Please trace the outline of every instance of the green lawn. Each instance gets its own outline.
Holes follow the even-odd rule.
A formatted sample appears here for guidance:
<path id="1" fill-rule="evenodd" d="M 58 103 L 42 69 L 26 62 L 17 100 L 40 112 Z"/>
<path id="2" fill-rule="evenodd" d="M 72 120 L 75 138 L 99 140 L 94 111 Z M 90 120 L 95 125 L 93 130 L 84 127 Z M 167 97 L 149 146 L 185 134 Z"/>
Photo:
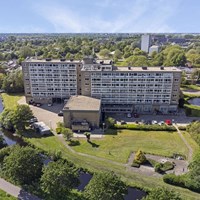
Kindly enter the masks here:
<path id="1" fill-rule="evenodd" d="M 0 199 L 3 200 L 16 200 L 18 199 L 14 197 L 1 190 L 0 191 Z"/>
<path id="2" fill-rule="evenodd" d="M 199 150 L 199 146 L 191 136 L 188 132 L 184 131 L 181 131 L 183 136 L 185 137 L 185 138 L 192 148 L 194 152 L 194 153 L 198 151 Z"/>
<path id="3" fill-rule="evenodd" d="M 189 89 L 196 90 L 200 90 L 200 87 L 196 85 L 184 85 L 180 87 L 183 87 L 181 88 L 185 90 L 186 88 L 186 90 Z"/>
<path id="4" fill-rule="evenodd" d="M 161 178 L 146 176 L 139 174 L 135 172 L 126 170 L 125 166 L 116 165 L 109 163 L 105 161 L 101 161 L 95 160 L 91 158 L 86 157 L 75 154 L 68 150 L 59 140 L 56 136 L 51 136 L 53 137 L 37 138 L 33 138 L 27 139 L 30 143 L 34 144 L 37 147 L 49 152 L 61 151 L 62 153 L 62 157 L 63 157 L 76 164 L 77 166 L 85 168 L 93 172 L 106 171 L 111 170 L 120 175 L 125 182 L 131 186 L 135 186 L 143 188 L 147 188 L 164 187 L 168 189 L 173 189 L 180 193 L 185 199 L 190 200 L 195 200 L 200 199 L 200 194 L 193 192 L 183 188 L 177 187 L 167 184 L 163 182 L 162 177 Z"/>
<path id="5" fill-rule="evenodd" d="M 17 101 L 21 99 L 24 95 L 25 94 L 12 94 L 2 93 L 1 96 L 3 100 L 3 104 L 5 108 L 11 108 L 11 109 L 15 107 L 16 107 L 17 103 Z"/>
<path id="6" fill-rule="evenodd" d="M 116 135 L 107 135 L 102 139 L 95 139 L 97 140 L 92 139 L 92 144 L 88 143 L 85 139 L 79 139 L 80 145 L 72 147 L 76 151 L 94 155 L 112 160 L 119 162 L 126 163 L 131 152 L 140 149 L 146 153 L 154 154 L 158 155 L 169 156 L 169 157 L 173 155 L 173 153 L 179 153 L 187 156 L 188 150 L 176 132 L 154 131 L 146 131 L 124 130 L 119 130 Z"/>

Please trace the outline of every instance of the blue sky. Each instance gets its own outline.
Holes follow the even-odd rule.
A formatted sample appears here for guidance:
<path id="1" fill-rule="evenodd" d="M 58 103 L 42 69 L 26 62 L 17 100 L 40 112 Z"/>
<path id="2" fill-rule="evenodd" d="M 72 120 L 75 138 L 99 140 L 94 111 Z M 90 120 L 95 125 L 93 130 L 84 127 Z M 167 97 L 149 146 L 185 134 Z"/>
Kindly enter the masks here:
<path id="1" fill-rule="evenodd" d="M 16 33 L 29 33 L 33 32 L 38 33 L 61 33 L 100 32 L 108 32 L 112 33 L 119 32 L 187 32 L 185 33 L 200 32 L 200 0 L 97 0 L 19 0 L 1 0 L 0 23 L 0 33 L 9 33 L 7 32 Z"/>

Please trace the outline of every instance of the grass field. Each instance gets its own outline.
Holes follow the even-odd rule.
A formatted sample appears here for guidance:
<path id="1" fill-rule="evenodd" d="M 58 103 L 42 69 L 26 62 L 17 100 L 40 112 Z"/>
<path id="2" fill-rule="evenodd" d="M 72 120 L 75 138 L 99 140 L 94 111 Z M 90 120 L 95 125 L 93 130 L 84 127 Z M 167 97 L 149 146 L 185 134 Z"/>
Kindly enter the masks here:
<path id="1" fill-rule="evenodd" d="M 11 109 L 17 106 L 17 101 L 21 99 L 22 98 L 24 94 L 12 94 L 2 93 L 1 96 L 3 100 L 3 104 L 5 108 L 11 108 Z"/>
<path id="2" fill-rule="evenodd" d="M 169 185 L 163 182 L 162 178 L 153 177 L 145 176 L 141 174 L 136 173 L 132 171 L 128 171 L 124 166 L 116 165 L 103 161 L 95 160 L 91 158 L 81 156 L 73 153 L 66 148 L 59 140 L 56 136 L 50 136 L 52 137 L 40 138 L 36 138 L 26 139 L 31 143 L 35 145 L 35 146 L 44 150 L 48 152 L 52 152 L 61 151 L 62 153 L 62 157 L 63 157 L 76 164 L 77 166 L 85 168 L 93 172 L 106 171 L 111 170 L 120 175 L 125 182 L 129 185 L 134 187 L 135 186 L 142 188 L 149 188 L 147 189 L 158 187 L 164 187 L 168 189 L 173 189 L 180 193 L 183 197 L 186 197 L 183 199 L 192 200 L 196 200 L 200 199 L 200 194 L 195 193 L 186 189 Z"/>
<path id="3" fill-rule="evenodd" d="M 3 200 L 16 200 L 18 199 L 14 197 L 1 190 L 0 191 L 0 199 Z"/>
<path id="4" fill-rule="evenodd" d="M 181 131 L 183 135 L 192 148 L 195 155 L 195 151 L 196 153 L 199 149 L 199 145 L 194 141 L 196 140 L 193 140 L 193 139 L 189 133 L 185 131 Z"/>
<path id="5" fill-rule="evenodd" d="M 146 153 L 154 154 L 159 155 L 171 157 L 174 153 L 179 153 L 187 156 L 188 150 L 176 132 L 155 131 L 146 131 L 124 130 L 119 130 L 116 135 L 106 135 L 103 139 L 91 140 L 92 143 L 88 143 L 85 139 L 79 139 L 80 145 L 74 146 L 72 148 L 77 151 L 80 152 L 98 156 L 119 162 L 126 163 L 131 152 L 140 149 Z"/>

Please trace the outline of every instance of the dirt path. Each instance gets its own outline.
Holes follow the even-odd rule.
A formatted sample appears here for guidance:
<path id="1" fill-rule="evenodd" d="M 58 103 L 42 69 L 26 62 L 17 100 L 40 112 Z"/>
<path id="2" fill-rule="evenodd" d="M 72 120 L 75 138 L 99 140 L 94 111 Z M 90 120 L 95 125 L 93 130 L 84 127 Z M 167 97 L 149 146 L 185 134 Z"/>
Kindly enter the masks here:
<path id="1" fill-rule="evenodd" d="M 180 130 L 179 129 L 176 124 L 173 124 L 175 128 L 176 128 L 179 135 L 182 140 L 187 147 L 189 152 L 188 155 L 188 156 L 187 160 L 190 161 L 192 160 L 193 150 L 192 148 L 185 138 L 182 134 Z"/>

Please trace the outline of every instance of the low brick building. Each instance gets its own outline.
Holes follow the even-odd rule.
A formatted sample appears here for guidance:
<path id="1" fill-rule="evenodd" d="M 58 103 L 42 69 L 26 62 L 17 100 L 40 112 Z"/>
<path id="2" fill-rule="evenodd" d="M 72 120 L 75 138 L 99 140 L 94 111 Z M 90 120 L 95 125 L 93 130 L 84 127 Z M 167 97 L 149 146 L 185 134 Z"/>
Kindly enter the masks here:
<path id="1" fill-rule="evenodd" d="M 94 128 L 98 128 L 100 124 L 101 116 L 101 100 L 95 98 L 79 95 L 75 96 L 71 96 L 66 104 L 63 109 L 63 118 L 65 127 L 72 128 L 72 130 L 77 131 L 86 131 Z"/>

